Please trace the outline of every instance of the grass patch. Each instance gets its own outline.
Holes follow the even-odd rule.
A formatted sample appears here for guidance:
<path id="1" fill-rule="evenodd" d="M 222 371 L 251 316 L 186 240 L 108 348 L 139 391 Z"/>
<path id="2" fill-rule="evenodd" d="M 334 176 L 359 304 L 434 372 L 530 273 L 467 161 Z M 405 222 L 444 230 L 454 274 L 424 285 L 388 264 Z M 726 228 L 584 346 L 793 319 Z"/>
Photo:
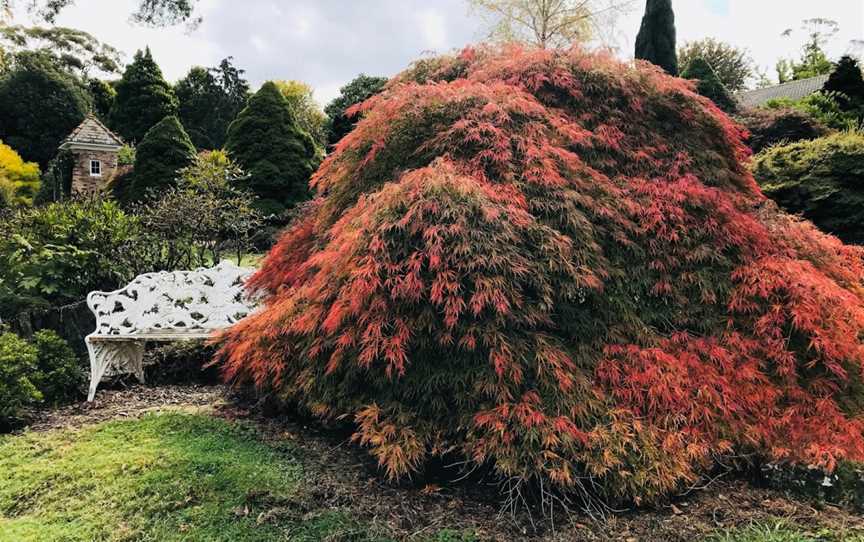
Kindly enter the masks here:
<path id="1" fill-rule="evenodd" d="M 781 520 L 776 522 L 768 524 L 751 525 L 743 528 L 734 529 L 712 537 L 709 542 L 864 542 L 864 535 L 824 530 L 814 532 L 801 530 L 801 528 L 789 525 Z"/>
<path id="2" fill-rule="evenodd" d="M 301 472 L 300 466 L 288 462 L 258 440 L 250 429 L 205 416 L 175 413 L 144 416 L 141 420 L 111 422 L 89 428 L 0 439 L 0 539 L 12 541 L 87 540 L 227 540 L 238 541 L 275 539 L 286 533 L 286 525 L 259 523 L 257 509 L 241 516 L 236 510 L 249 506 L 249 495 L 267 494 L 273 498 L 288 498 L 296 491 Z"/>
<path id="3" fill-rule="evenodd" d="M 76 430 L 70 429 L 44 433 L 0 437 L 0 542 L 155 541 L 227 541 L 236 542 L 280 540 L 290 542 L 390 542 L 392 538 L 357 520 L 347 510 L 312 508 L 303 499 L 303 466 L 284 451 L 260 441 L 253 426 L 197 414 L 173 412 L 146 415 L 140 419 L 108 422 Z M 472 533 L 442 530 L 416 542 L 477 542 Z"/>

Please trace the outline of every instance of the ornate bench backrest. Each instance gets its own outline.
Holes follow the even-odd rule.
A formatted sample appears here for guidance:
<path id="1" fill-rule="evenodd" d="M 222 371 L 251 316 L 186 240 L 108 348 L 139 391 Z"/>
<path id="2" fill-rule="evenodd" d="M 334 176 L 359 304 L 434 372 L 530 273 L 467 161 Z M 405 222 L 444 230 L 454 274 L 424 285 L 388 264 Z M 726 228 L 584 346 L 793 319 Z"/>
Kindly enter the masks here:
<path id="1" fill-rule="evenodd" d="M 245 281 L 255 270 L 251 268 L 241 268 L 228 261 L 223 261 L 213 268 L 201 268 L 191 271 L 157 272 L 140 275 L 124 288 L 111 292 L 91 292 L 86 301 L 96 317 L 97 329 L 91 336 L 115 336 L 156 334 L 160 335 L 171 334 L 181 335 L 204 334 L 210 331 L 227 328 L 254 310 L 257 302 L 247 297 L 243 288 Z"/>

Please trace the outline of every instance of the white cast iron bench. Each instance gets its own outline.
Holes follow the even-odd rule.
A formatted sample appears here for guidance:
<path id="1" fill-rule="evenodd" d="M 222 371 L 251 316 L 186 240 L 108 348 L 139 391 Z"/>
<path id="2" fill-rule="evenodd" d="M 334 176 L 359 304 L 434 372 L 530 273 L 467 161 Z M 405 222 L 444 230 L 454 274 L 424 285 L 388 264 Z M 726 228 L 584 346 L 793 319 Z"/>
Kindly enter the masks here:
<path id="1" fill-rule="evenodd" d="M 172 341 L 206 339 L 215 331 L 229 327 L 256 309 L 256 301 L 245 294 L 243 287 L 246 280 L 255 270 L 251 268 L 241 268 L 228 261 L 223 261 L 213 268 L 201 268 L 191 271 L 156 272 L 140 275 L 124 288 L 111 292 L 90 292 L 86 301 L 96 318 L 96 330 L 85 338 L 90 360 L 91 372 L 88 401 L 93 401 L 98 384 L 107 376 L 132 373 L 140 382 L 144 382 L 143 356 L 145 343 L 149 341 Z"/>

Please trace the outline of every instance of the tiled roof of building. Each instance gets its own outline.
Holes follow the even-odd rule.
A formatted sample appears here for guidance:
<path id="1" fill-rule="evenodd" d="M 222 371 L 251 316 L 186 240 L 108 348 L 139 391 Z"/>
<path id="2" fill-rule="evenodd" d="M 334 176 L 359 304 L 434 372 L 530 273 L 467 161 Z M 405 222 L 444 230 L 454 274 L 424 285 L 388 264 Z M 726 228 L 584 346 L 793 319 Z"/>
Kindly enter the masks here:
<path id="1" fill-rule="evenodd" d="M 781 98 L 789 98 L 793 100 L 797 100 L 803 98 L 821 90 L 825 83 L 828 79 L 829 75 L 821 75 L 815 77 L 793 81 L 779 85 L 740 93 L 735 96 L 742 105 L 749 107 L 757 107 L 763 105 L 771 100 Z"/>
<path id="2" fill-rule="evenodd" d="M 62 149 L 68 148 L 77 144 L 115 147 L 119 147 L 123 145 L 122 139 L 111 131 L 91 113 L 74 129 L 70 135 L 66 137 L 60 147 Z"/>

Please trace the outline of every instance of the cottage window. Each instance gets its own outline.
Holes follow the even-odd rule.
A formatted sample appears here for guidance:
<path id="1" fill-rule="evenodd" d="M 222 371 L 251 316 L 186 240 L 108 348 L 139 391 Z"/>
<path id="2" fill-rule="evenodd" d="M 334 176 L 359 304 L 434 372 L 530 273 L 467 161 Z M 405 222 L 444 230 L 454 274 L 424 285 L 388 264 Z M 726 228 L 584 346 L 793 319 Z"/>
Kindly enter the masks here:
<path id="1" fill-rule="evenodd" d="M 102 173 L 101 168 L 101 160 L 90 160 L 90 176 L 101 176 Z"/>

